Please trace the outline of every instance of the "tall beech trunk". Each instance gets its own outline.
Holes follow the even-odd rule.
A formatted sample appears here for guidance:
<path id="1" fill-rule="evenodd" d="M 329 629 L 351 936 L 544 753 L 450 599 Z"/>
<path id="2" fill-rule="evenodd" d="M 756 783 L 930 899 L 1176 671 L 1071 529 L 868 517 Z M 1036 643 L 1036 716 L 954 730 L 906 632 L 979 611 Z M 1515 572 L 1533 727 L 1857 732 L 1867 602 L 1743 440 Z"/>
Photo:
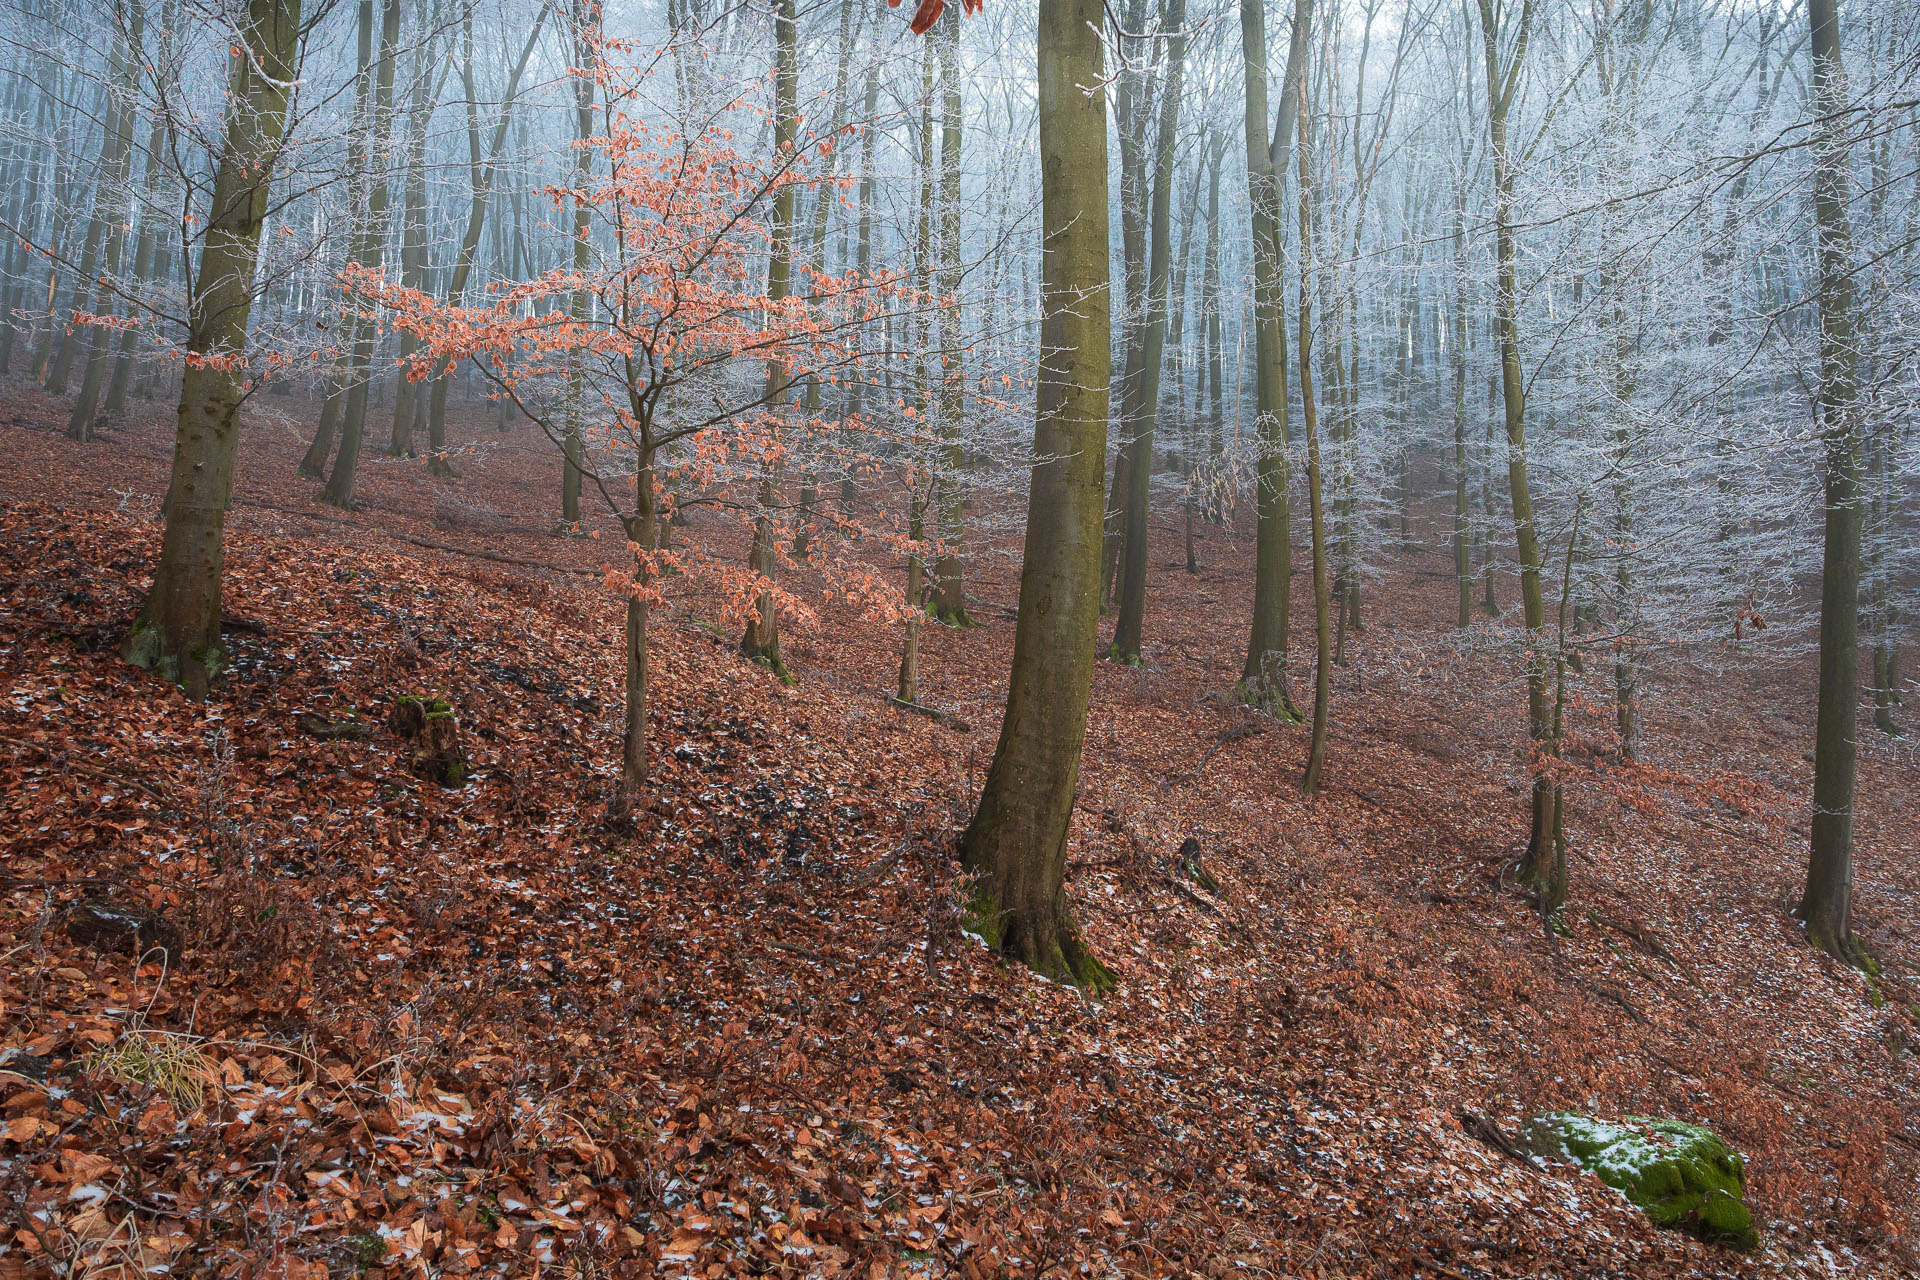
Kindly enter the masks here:
<path id="1" fill-rule="evenodd" d="M 956 5 L 937 35 L 942 101 L 940 176 L 939 292 L 947 301 L 941 310 L 943 363 L 938 419 L 941 447 L 937 503 L 941 548 L 933 566 L 932 613 L 944 624 L 963 627 L 973 625 L 966 608 L 962 550 L 964 535 L 963 471 L 966 457 L 961 428 L 965 361 L 961 319 L 955 299 L 961 280 L 961 183 L 962 105 L 957 54 L 962 10 Z"/>
<path id="2" fill-rule="evenodd" d="M 422 289 L 425 284 L 429 211 L 426 188 L 427 140 L 430 119 L 447 71 L 434 76 L 435 46 L 425 46 L 418 53 L 407 113 L 408 129 L 404 155 L 405 174 L 402 188 L 400 270 L 401 284 L 408 289 Z M 394 410 L 387 453 L 394 457 L 413 457 L 415 452 L 413 435 L 420 408 L 419 387 L 406 363 L 418 348 L 418 339 L 412 333 L 401 332 L 398 352 L 402 365 L 395 384 Z M 420 28 L 427 28 L 430 11 L 427 0 L 422 0 Z"/>
<path id="3" fill-rule="evenodd" d="M 1503 63 L 1500 50 L 1502 34 L 1492 0 L 1478 0 L 1487 87 L 1490 151 L 1493 171 L 1496 273 L 1495 321 L 1507 447 L 1509 491 L 1521 574 L 1522 609 L 1527 633 L 1528 770 L 1532 776 L 1532 809 L 1529 842 L 1518 868 L 1518 878 L 1545 913 L 1564 903 L 1566 888 L 1558 778 L 1548 762 L 1551 733 L 1550 637 L 1545 633 L 1542 563 L 1528 478 L 1525 427 L 1525 383 L 1520 359 L 1513 208 L 1514 173 L 1508 148 L 1507 123 L 1531 31 L 1532 0 L 1524 0 L 1510 54 Z"/>
<path id="4" fill-rule="evenodd" d="M 1858 705 L 1858 620 L 1861 526 L 1861 427 L 1857 416 L 1851 230 L 1848 216 L 1849 158 L 1844 119 L 1848 95 L 1835 0 L 1809 0 L 1813 108 L 1816 120 L 1814 203 L 1817 235 L 1820 359 L 1817 406 L 1826 454 L 1824 547 L 1819 654 L 1819 684 L 1809 869 L 1799 912 L 1811 943 L 1832 955 L 1858 965 L 1870 962 L 1851 929 L 1853 815 Z"/>
<path id="5" fill-rule="evenodd" d="M 1309 753 L 1300 785 L 1304 795 L 1317 795 L 1325 758 L 1334 654 L 1331 599 L 1321 463 L 1313 373 L 1311 277 L 1313 273 L 1313 196 L 1309 119 L 1303 113 L 1298 120 L 1298 200 L 1300 267 L 1297 356 L 1299 365 L 1303 425 L 1307 440 L 1307 483 L 1310 513 L 1312 574 L 1316 628 L 1316 654 Z"/>
<path id="6" fill-rule="evenodd" d="M 387 149 L 394 85 L 395 46 L 399 37 L 402 0 L 384 0 L 378 60 L 374 67 L 372 98 L 368 123 L 370 135 L 362 145 L 364 194 L 367 204 L 352 253 L 356 265 L 378 270 L 387 236 L 390 187 Z M 363 441 L 376 333 L 372 320 L 357 314 L 350 324 L 350 362 L 339 449 L 321 500 L 343 508 L 352 506 L 359 457 Z M 370 31 L 371 0 L 363 0 L 363 31 Z"/>
<path id="7" fill-rule="evenodd" d="M 1110 362 L 1107 127 L 1104 95 L 1087 91 L 1105 79 L 1100 0 L 1040 0 L 1037 80 L 1043 198 L 1041 341 L 1033 457 L 1013 660 L 1005 718 L 978 807 L 961 841 L 962 865 L 975 876 L 971 925 L 996 949 L 1050 976 L 1099 990 L 1114 979 L 1085 946 L 1067 911 L 1063 885 L 1067 836 L 1085 733 L 1097 627 Z"/>
<path id="8" fill-rule="evenodd" d="M 1454 268 L 1450 302 L 1452 335 L 1454 512 L 1452 544 L 1457 590 L 1457 626 L 1463 630 L 1471 624 L 1473 600 L 1470 552 L 1470 517 L 1467 436 L 1468 331 L 1466 321 L 1467 256 L 1466 227 L 1466 175 L 1463 171 L 1456 194 L 1453 240 Z"/>
<path id="9" fill-rule="evenodd" d="M 1154 467 L 1154 441 L 1162 367 L 1164 363 L 1171 250 L 1171 196 L 1175 178 L 1176 147 L 1185 45 L 1185 0 L 1168 0 L 1163 23 L 1170 33 L 1167 43 L 1167 70 L 1161 90 L 1149 229 L 1149 267 L 1140 340 L 1130 346 L 1130 360 L 1137 362 L 1124 383 L 1122 420 L 1129 432 L 1123 561 L 1117 624 L 1110 655 L 1116 661 L 1139 664 L 1144 615 L 1150 482 Z"/>
<path id="10" fill-rule="evenodd" d="M 1282 294 L 1280 154 L 1291 143 L 1304 77 L 1313 0 L 1295 0 L 1292 29 L 1276 124 L 1269 140 L 1267 118 L 1265 10 L 1262 0 L 1240 0 L 1245 95 L 1245 124 L 1252 241 L 1258 455 L 1255 478 L 1257 521 L 1254 594 L 1248 649 L 1239 684 L 1240 696 L 1251 705 L 1291 720 L 1298 720 L 1287 685 L 1292 566 L 1288 424 L 1287 356 Z"/>
<path id="11" fill-rule="evenodd" d="M 596 84 L 591 76 L 575 76 L 574 81 L 575 150 L 572 203 L 572 268 L 577 280 L 584 280 L 591 261 L 591 206 L 586 188 L 592 172 L 592 150 L 588 143 L 593 135 Z M 577 347 L 569 352 L 565 437 L 563 442 L 562 521 L 570 528 L 578 528 L 585 453 L 583 426 L 584 405 L 585 353 Z M 593 54 L 589 46 L 597 36 L 598 0 L 574 0 L 572 40 L 576 65 L 586 67 Z M 584 327 L 588 318 L 590 297 L 583 286 L 570 290 L 569 311 L 572 322 Z"/>
<path id="12" fill-rule="evenodd" d="M 164 160 L 172 146 L 171 120 L 167 112 L 156 113 L 150 129 L 143 185 L 144 199 L 132 273 L 136 288 L 146 290 L 165 277 L 165 260 L 162 248 L 161 221 L 162 197 L 167 176 Z M 130 328 L 121 334 L 102 412 L 110 419 L 122 415 L 138 361 L 136 332 Z M 162 10 L 161 61 L 169 61 L 176 20 L 176 4 L 169 0 Z"/>
<path id="13" fill-rule="evenodd" d="M 142 37 L 138 5 L 126 17 L 128 35 L 116 35 L 111 59 L 106 134 L 101 173 L 96 188 L 94 219 L 106 225 L 101 273 L 92 290 L 91 312 L 108 315 L 117 309 L 112 286 L 119 275 L 131 210 L 129 186 L 134 118 L 132 62 L 127 37 L 137 42 Z M 75 336 L 75 345 L 85 352 L 83 382 L 71 411 L 65 434 L 75 441 L 91 440 L 96 424 L 96 412 L 106 379 L 108 363 L 114 342 L 110 332 L 95 326 L 84 326 L 84 332 Z M 85 299 L 85 286 L 95 277 L 85 274 L 76 285 L 76 300 Z"/>
<path id="14" fill-rule="evenodd" d="M 797 144 L 797 29 L 795 0 L 775 0 L 776 57 L 773 141 L 775 156 L 787 157 Z M 776 303 L 790 296 L 795 216 L 795 189 L 791 183 L 780 186 L 773 207 L 766 297 Z M 768 668 L 784 681 L 792 680 L 780 653 L 777 608 L 771 591 L 762 591 L 756 600 L 740 644 L 742 655 Z M 749 568 L 771 582 L 778 570 L 778 551 L 772 513 L 779 486 L 774 463 L 765 464 L 757 492 L 758 509 L 749 554 Z M 791 379 L 778 357 L 768 359 L 766 371 L 767 398 L 771 412 L 783 415 L 789 404 Z"/>
<path id="15" fill-rule="evenodd" d="M 300 26 L 300 0 L 249 0 L 245 23 L 234 34 L 246 52 L 230 60 L 226 122 L 199 265 L 190 297 L 187 367 L 184 371 L 161 557 L 149 597 L 121 647 L 125 660 L 181 683 L 191 697 L 203 701 L 225 658 L 220 629 L 224 517 L 230 493 L 243 383 L 237 364 L 244 354 L 263 221 L 282 139 Z"/>

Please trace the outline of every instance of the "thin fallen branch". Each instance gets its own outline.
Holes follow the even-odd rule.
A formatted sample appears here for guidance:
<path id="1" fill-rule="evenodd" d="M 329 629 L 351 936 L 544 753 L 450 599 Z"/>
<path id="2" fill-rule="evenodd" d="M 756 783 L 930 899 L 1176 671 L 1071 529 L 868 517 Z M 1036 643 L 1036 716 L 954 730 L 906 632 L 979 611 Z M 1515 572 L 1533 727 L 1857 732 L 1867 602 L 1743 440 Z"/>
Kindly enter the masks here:
<path id="1" fill-rule="evenodd" d="M 895 706 L 924 716 L 943 726 L 961 733 L 971 732 L 971 727 L 967 722 L 950 713 L 916 703 L 905 701 L 894 695 L 888 695 L 888 702 Z"/>

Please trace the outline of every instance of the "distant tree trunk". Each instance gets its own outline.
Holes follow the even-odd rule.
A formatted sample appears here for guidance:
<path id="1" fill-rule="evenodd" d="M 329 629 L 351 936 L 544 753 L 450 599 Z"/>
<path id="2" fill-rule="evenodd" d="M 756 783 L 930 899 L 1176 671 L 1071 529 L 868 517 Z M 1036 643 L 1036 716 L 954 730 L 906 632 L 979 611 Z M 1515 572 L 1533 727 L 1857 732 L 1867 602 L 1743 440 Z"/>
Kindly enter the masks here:
<path id="1" fill-rule="evenodd" d="M 181 683 L 192 698 L 203 700 L 225 657 L 220 628 L 224 516 L 230 494 L 242 384 L 241 374 L 227 363 L 243 356 L 257 266 L 260 231 L 279 154 L 300 26 L 298 0 L 249 0 L 245 23 L 234 35 L 246 52 L 230 60 L 227 117 L 200 262 L 190 302 L 189 360 L 184 373 L 162 551 L 153 587 L 121 650 L 128 661 Z"/>
<path id="2" fill-rule="evenodd" d="M 1200 293 L 1205 351 L 1204 371 L 1207 388 L 1206 405 L 1209 451 L 1212 456 L 1218 457 L 1224 450 L 1223 331 L 1220 311 L 1220 179 L 1227 137 L 1223 132 L 1209 154 L 1208 176 L 1207 231 Z M 1207 514 L 1209 519 L 1219 518 L 1210 501 Z"/>
<path id="3" fill-rule="evenodd" d="M 1530 34 L 1533 0 L 1524 0 L 1510 52 L 1503 63 L 1499 47 L 1502 35 L 1493 0 L 1478 0 L 1488 92 L 1489 137 L 1494 176 L 1495 247 L 1497 279 L 1495 321 L 1499 347 L 1508 452 L 1508 479 L 1521 575 L 1523 615 L 1528 634 L 1527 663 L 1529 770 L 1532 776 L 1532 817 L 1529 844 L 1518 869 L 1519 882 L 1534 895 L 1543 912 L 1557 909 L 1565 900 L 1566 886 L 1559 783 L 1548 759 L 1552 732 L 1548 637 L 1545 633 L 1542 563 L 1528 479 L 1525 427 L 1525 383 L 1520 359 L 1515 245 L 1512 218 L 1514 176 L 1507 141 L 1507 120 Z"/>
<path id="4" fill-rule="evenodd" d="M 966 458 L 961 426 L 965 357 L 957 295 L 961 268 L 961 182 L 962 104 L 957 57 L 961 9 L 955 5 L 937 36 L 942 94 L 940 271 L 939 290 L 945 302 L 942 309 L 942 378 L 938 420 L 941 438 L 941 460 L 937 496 L 941 549 L 933 568 L 932 611 L 946 625 L 964 627 L 972 625 L 966 606 L 962 550 L 964 535 L 963 473 Z"/>
<path id="5" fill-rule="evenodd" d="M 113 286 L 117 285 L 131 211 L 129 187 L 134 116 L 134 77 L 128 41 L 142 38 L 138 6 L 130 13 L 115 16 L 116 35 L 110 64 L 106 139 L 100 176 L 96 189 L 94 219 L 107 225 L 101 276 L 93 289 L 92 312 L 105 315 L 117 310 Z M 82 387 L 71 410 L 66 435 L 77 442 L 91 440 L 96 425 L 95 414 L 104 385 L 113 341 L 110 333 L 95 326 L 85 326 L 85 334 L 74 343 L 86 350 Z M 76 283 L 76 300 L 84 299 L 89 274 Z M 118 31 L 123 20 L 128 30 Z"/>
<path id="6" fill-rule="evenodd" d="M 474 73 L 471 13 L 464 24 L 461 71 L 465 93 L 472 193 L 464 235 L 447 286 L 447 305 L 461 306 L 473 268 L 491 196 L 492 186 L 511 120 L 519 85 L 553 6 L 542 5 L 524 46 L 508 77 L 490 147 L 482 150 L 478 108 L 478 93 Z M 446 456 L 445 412 L 450 380 L 446 359 L 435 363 L 428 393 L 429 468 L 436 474 L 449 475 L 453 472 Z"/>
<path id="7" fill-rule="evenodd" d="M 797 30 L 795 0 L 775 0 L 776 67 L 773 142 L 775 156 L 785 161 L 797 144 Z M 766 297 L 776 303 L 790 296 L 796 197 L 792 183 L 780 186 L 773 208 Z M 740 646 L 744 656 L 767 667 L 783 680 L 791 680 L 780 651 L 777 608 L 771 591 L 761 591 Z M 769 582 L 777 575 L 778 557 L 772 513 L 778 487 L 773 463 L 763 469 L 757 496 L 759 510 L 749 553 L 749 567 Z M 766 374 L 770 410 L 783 415 L 790 400 L 790 379 L 780 359 L 769 359 Z"/>
<path id="8" fill-rule="evenodd" d="M 150 130 L 144 179 L 144 206 L 140 214 L 140 233 L 136 244 L 133 277 L 137 288 L 148 289 L 164 275 L 164 266 L 156 267 L 160 250 L 160 214 L 165 168 L 164 158 L 170 150 L 171 139 L 170 116 L 164 112 L 156 113 Z M 123 414 L 137 359 L 135 331 L 129 329 L 120 336 L 103 411 L 109 419 Z M 163 9 L 162 24 L 167 34 L 161 39 L 162 50 L 170 46 L 175 23 L 176 5 L 170 0 Z"/>
<path id="9" fill-rule="evenodd" d="M 1819 657 L 1819 685 L 1809 870 L 1799 912 L 1811 943 L 1836 957 L 1858 965 L 1868 961 L 1851 928 L 1852 836 L 1858 705 L 1858 620 L 1861 524 L 1861 432 L 1857 414 L 1851 232 L 1847 208 L 1850 187 L 1846 122 L 1848 95 L 1835 0 L 1808 0 L 1811 35 L 1813 109 L 1816 123 L 1814 202 L 1817 234 L 1820 349 L 1817 407 L 1826 452 L 1825 527 Z"/>
<path id="10" fill-rule="evenodd" d="M 1280 190 L 1281 152 L 1291 143 L 1304 77 L 1313 0 L 1295 0 L 1292 30 L 1276 124 L 1270 141 L 1267 132 L 1265 8 L 1261 0 L 1241 0 L 1247 163 L 1249 177 L 1253 262 L 1258 454 L 1255 478 L 1257 517 L 1255 582 L 1249 645 L 1239 684 L 1240 696 L 1251 705 L 1290 720 L 1299 720 L 1286 685 L 1291 606 L 1291 524 L 1287 445 L 1287 357 L 1283 315 Z"/>
<path id="11" fill-rule="evenodd" d="M 1472 597 L 1467 433 L 1467 398 L 1468 360 L 1466 310 L 1466 176 L 1463 171 L 1456 193 L 1451 327 L 1452 331 L 1453 415 L 1454 522 L 1452 540 L 1458 598 L 1457 627 L 1464 629 L 1471 624 Z"/>
<path id="12" fill-rule="evenodd" d="M 390 161 L 387 153 L 395 74 L 395 48 L 400 31 L 401 0 L 384 0 L 379 58 L 376 64 L 369 120 L 370 136 L 363 144 L 365 211 L 353 253 L 355 264 L 376 271 L 381 263 L 388 227 Z M 376 334 L 373 321 L 356 313 L 350 324 L 350 363 L 339 450 L 321 500 L 341 508 L 352 507 L 358 459 L 362 448 Z M 363 10 L 370 16 L 371 0 L 363 0 Z M 363 19 L 363 31 L 370 31 L 370 19 Z"/>
<path id="13" fill-rule="evenodd" d="M 574 77 L 574 120 L 575 146 L 572 205 L 572 267 L 577 280 L 584 280 L 591 261 L 591 206 L 586 189 L 592 170 L 592 151 L 588 144 L 593 134 L 596 83 L 592 76 L 583 74 Z M 583 434 L 585 353 L 577 348 L 569 352 L 567 406 L 563 459 L 562 520 L 570 530 L 579 527 L 585 446 Z M 585 68 L 594 54 L 588 46 L 597 36 L 598 0 L 573 0 L 573 31 L 576 65 Z M 586 288 L 576 287 L 570 291 L 569 316 L 577 326 L 587 324 L 590 301 Z"/>
<path id="14" fill-rule="evenodd" d="M 1137 353 L 1138 369 L 1130 369 L 1123 393 L 1123 419 L 1130 433 L 1124 552 L 1118 618 L 1110 656 L 1117 661 L 1139 664 L 1144 615 L 1150 482 L 1154 467 L 1154 440 L 1167 325 L 1171 238 L 1171 195 L 1176 176 L 1176 148 L 1186 40 L 1184 0 L 1168 0 L 1163 22 L 1170 33 L 1167 43 L 1167 70 L 1162 87 L 1150 219 L 1149 269 L 1140 342 L 1130 345 L 1130 354 Z"/>
<path id="15" fill-rule="evenodd" d="M 431 117 L 446 72 L 435 77 L 434 45 L 420 49 L 410 94 L 402 201 L 401 256 L 401 284 L 408 289 L 422 289 L 425 284 L 429 211 L 426 188 L 427 138 Z M 409 361 L 419 344 L 412 333 L 401 332 L 399 346 L 400 371 L 395 384 L 394 410 L 388 453 L 394 457 L 414 457 L 413 431 L 420 407 L 419 385 L 411 375 Z M 422 29 L 427 28 L 428 0 L 421 0 Z"/>
<path id="16" fill-rule="evenodd" d="M 1043 197 L 1041 345 L 1033 455 L 1018 616 L 1006 714 L 978 808 L 961 842 L 962 863 L 974 875 L 973 926 L 996 949 L 1050 976 L 1099 990 L 1113 979 L 1087 949 L 1067 912 L 1063 886 L 1066 842 L 1084 739 L 1099 608 L 1103 473 L 1109 404 L 1108 171 L 1105 96 L 1086 89 L 1104 82 L 1100 0 L 1041 0 L 1038 47 L 1038 99 Z"/>
<path id="17" fill-rule="evenodd" d="M 875 168 L 875 145 L 879 131 L 870 124 L 862 130 L 861 151 L 861 174 L 857 197 L 858 205 L 855 264 L 859 277 L 864 280 L 872 270 L 873 233 L 873 213 L 876 187 Z M 880 59 L 870 56 L 863 101 L 862 119 L 870 123 L 876 119 L 880 92 Z M 869 374 L 856 365 L 850 378 L 845 413 L 849 419 L 857 419 L 864 412 Z M 852 517 L 858 497 L 858 482 L 850 466 L 843 475 L 840 492 L 840 504 L 844 516 Z M 864 331 L 854 339 L 864 345 Z"/>
<path id="18" fill-rule="evenodd" d="M 1299 367 L 1303 424 L 1307 440 L 1312 569 L 1316 627 L 1316 657 L 1310 750 L 1300 785 L 1305 795 L 1317 794 L 1324 765 L 1330 704 L 1331 676 L 1335 658 L 1331 617 L 1335 602 L 1330 593 L 1321 463 L 1312 364 L 1312 312 L 1310 282 L 1313 271 L 1313 196 L 1309 118 L 1303 112 L 1298 119 L 1298 198 L 1300 270 L 1297 355 Z"/>

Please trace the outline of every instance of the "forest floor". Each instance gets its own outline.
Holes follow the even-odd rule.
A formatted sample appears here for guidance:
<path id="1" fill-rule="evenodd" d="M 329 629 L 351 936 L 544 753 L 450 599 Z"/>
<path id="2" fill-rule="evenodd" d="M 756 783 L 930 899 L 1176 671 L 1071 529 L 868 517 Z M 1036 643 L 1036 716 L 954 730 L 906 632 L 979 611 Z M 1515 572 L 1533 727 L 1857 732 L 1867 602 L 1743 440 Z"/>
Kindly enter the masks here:
<path id="1" fill-rule="evenodd" d="M 1197 575 L 1182 572 L 1178 528 L 1157 520 L 1144 668 L 1099 665 L 1068 877 L 1072 909 L 1120 987 L 1096 1003 L 1006 965 L 960 931 L 952 840 L 993 748 L 1011 642 L 1018 542 L 975 554 L 976 629 L 925 628 L 922 697 L 966 722 L 964 732 L 888 706 L 900 635 L 832 605 L 786 635 L 791 689 L 740 658 L 708 595 L 677 596 L 654 628 L 653 802 L 611 815 L 621 688 L 618 606 L 597 572 L 611 546 L 554 536 L 556 461 L 545 440 L 463 417 L 457 478 L 369 457 L 355 514 L 322 507 L 294 472 L 313 406 L 266 396 L 250 404 L 227 548 L 230 671 L 202 707 L 115 656 L 156 561 L 172 424 L 159 405 L 84 447 L 61 438 L 59 406 L 13 383 L 0 430 L 0 1280 L 37 1275 L 993 1275 L 1420 1276 L 1914 1275 L 1920 1150 L 1920 768 L 1864 731 L 1856 911 L 1885 973 L 1876 983 L 1809 950 L 1788 913 L 1804 865 L 1812 710 L 1810 657 L 1753 652 L 1710 674 L 1676 665 L 1648 679 L 1644 769 L 1592 765 L 1571 783 L 1572 894 L 1559 937 L 1501 883 L 1526 834 L 1518 656 L 1483 624 L 1467 644 L 1450 635 L 1453 582 L 1438 543 L 1390 552 L 1336 686 L 1325 794 L 1298 794 L 1305 730 L 1249 716 L 1226 698 L 1244 647 L 1251 540 L 1205 525 Z M 1503 1155 L 1479 1135 L 1550 1107 L 1705 1121 L 1745 1152 L 1763 1246 L 1747 1256 L 1658 1230 L 1594 1177 Z M 398 694 L 442 695 L 456 710 L 474 773 L 458 791 L 419 780 L 384 715 Z M 150 916 L 139 949 L 94 928 L 83 902 Z M 367 721 L 365 740 L 322 740 L 302 730 L 303 716 Z M 1192 836 L 1205 876 L 1173 855 Z"/>

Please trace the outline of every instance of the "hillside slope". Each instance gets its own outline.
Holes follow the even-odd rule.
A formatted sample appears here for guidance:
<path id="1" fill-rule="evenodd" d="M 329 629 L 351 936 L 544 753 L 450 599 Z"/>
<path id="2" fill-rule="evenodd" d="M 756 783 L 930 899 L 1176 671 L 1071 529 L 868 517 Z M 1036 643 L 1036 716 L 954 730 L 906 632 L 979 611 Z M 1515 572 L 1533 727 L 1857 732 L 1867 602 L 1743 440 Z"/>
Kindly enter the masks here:
<path id="1" fill-rule="evenodd" d="M 1121 988 L 1098 1004 L 1004 966 L 960 930 L 951 838 L 993 747 L 1016 577 L 1004 545 L 974 566 L 986 628 L 930 632 L 922 688 L 971 726 L 962 734 L 885 705 L 897 635 L 832 610 L 788 643 L 800 684 L 783 689 L 714 634 L 714 601 L 692 592 L 655 632 L 655 797 L 629 814 L 610 809 L 620 682 L 615 607 L 597 581 L 598 544 L 548 534 L 551 459 L 523 435 L 484 436 L 449 482 L 408 463 L 371 464 L 361 512 L 319 508 L 293 476 L 299 405 L 250 425 L 228 553 L 232 672 L 203 707 L 118 662 L 113 646 L 152 571 L 168 435 L 157 413 L 87 447 L 44 430 L 48 404 L 26 392 L 0 438 L 0 649 L 9 700 L 0 715 L 0 1054 L 0 1276 L 172 1267 L 172 1274 L 603 1274 L 1356 1276 L 1910 1274 L 1920 1156 L 1916 789 L 1911 759 L 1875 754 L 1864 763 L 1860 911 L 1888 972 L 1877 985 L 1805 949 L 1786 913 L 1801 859 L 1811 708 L 1795 671 L 1710 689 L 1674 674 L 1650 700 L 1648 736 L 1669 786 L 1601 773 L 1576 787 L 1574 896 L 1558 938 L 1499 883 L 1524 834 L 1511 658 L 1445 642 L 1443 597 L 1404 556 L 1337 687 L 1328 795 L 1298 797 L 1299 730 L 1250 719 L 1217 696 L 1236 668 L 1250 547 L 1209 528 L 1197 577 L 1156 554 L 1146 670 L 1100 670 L 1069 872 L 1073 908 Z M 1657 1231 L 1597 1179 L 1506 1158 L 1472 1131 L 1554 1106 L 1708 1121 L 1748 1154 L 1764 1248 L 1747 1257 Z M 459 717 L 473 776 L 457 791 L 415 777 L 385 714 L 399 695 L 443 696 Z M 141 914 L 168 959 L 86 927 L 86 902 Z M 316 738 L 304 717 L 371 728 L 363 740 Z"/>

